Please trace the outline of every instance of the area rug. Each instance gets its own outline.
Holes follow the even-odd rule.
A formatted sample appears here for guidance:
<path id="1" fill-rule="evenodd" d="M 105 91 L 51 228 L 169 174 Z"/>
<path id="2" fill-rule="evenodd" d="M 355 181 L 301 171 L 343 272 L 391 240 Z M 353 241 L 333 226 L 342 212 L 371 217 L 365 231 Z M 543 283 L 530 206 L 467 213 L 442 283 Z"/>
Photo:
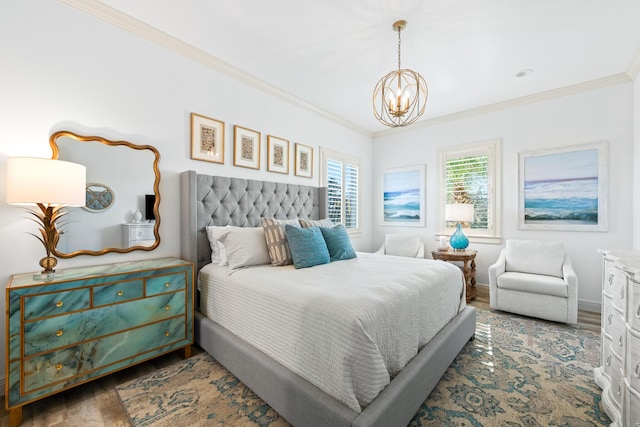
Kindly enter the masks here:
<path id="1" fill-rule="evenodd" d="M 601 391 L 593 379 L 593 369 L 599 362 L 600 336 L 586 329 L 526 318 L 499 312 L 477 310 L 476 339 L 465 346 L 427 399 L 421 406 L 408 426 L 557 426 L 569 427 L 607 425 L 611 422 L 602 409 L 600 402 Z M 203 352 L 157 372 L 119 386 L 116 390 L 125 410 L 134 426 L 261 426 L 277 427 L 290 425 L 278 414 L 207 354 Z"/>

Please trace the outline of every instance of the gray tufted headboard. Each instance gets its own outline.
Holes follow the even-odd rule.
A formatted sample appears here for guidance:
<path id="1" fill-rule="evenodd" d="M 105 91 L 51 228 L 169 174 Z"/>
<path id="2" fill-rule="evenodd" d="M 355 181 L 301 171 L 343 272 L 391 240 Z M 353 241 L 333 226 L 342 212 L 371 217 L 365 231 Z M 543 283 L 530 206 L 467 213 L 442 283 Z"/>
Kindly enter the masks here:
<path id="1" fill-rule="evenodd" d="M 194 171 L 181 172 L 181 257 L 194 263 L 197 272 L 210 261 L 211 251 L 205 229 L 207 225 L 259 226 L 261 217 L 271 217 L 279 219 L 303 218 L 308 219 L 321 219 L 327 217 L 327 192 L 325 187 L 316 187 L 198 174 Z"/>

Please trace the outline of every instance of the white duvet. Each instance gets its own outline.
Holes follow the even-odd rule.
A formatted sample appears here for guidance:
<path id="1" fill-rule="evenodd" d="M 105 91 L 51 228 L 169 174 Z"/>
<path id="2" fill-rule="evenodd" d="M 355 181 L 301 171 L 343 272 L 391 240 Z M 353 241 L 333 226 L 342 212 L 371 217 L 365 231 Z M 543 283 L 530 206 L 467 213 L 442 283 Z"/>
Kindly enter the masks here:
<path id="1" fill-rule="evenodd" d="M 358 258 L 297 270 L 293 266 L 273 267 L 269 265 L 251 267 L 228 274 L 228 268 L 210 264 L 201 269 L 198 286 L 201 292 L 201 312 L 358 413 L 371 402 L 391 380 L 443 326 L 465 307 L 464 284 L 460 268 L 447 262 L 364 253 L 358 253 Z"/>

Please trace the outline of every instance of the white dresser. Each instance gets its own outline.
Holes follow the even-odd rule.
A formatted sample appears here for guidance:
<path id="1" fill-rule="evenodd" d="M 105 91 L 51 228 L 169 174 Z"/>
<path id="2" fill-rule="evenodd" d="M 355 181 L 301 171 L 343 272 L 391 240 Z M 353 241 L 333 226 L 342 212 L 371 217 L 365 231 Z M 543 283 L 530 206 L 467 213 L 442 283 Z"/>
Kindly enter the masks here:
<path id="1" fill-rule="evenodd" d="M 129 223 L 127 224 L 122 224 L 122 228 L 123 244 L 126 249 L 134 246 L 152 246 L 155 242 L 154 227 L 156 223 Z"/>
<path id="2" fill-rule="evenodd" d="M 640 251 L 598 250 L 603 256 L 601 346 L 601 365 L 594 370 L 595 381 L 603 389 L 602 402 L 604 409 L 612 420 L 611 426 L 628 427 L 640 427 Z"/>

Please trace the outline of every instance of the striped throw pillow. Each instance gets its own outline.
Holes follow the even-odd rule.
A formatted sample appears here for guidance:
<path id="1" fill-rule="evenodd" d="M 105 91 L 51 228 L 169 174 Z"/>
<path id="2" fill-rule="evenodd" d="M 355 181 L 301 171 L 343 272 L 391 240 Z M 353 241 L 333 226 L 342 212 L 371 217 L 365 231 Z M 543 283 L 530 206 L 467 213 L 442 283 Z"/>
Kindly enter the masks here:
<path id="1" fill-rule="evenodd" d="M 272 266 L 280 266 L 293 264 L 293 260 L 285 232 L 285 225 L 287 224 L 298 227 L 300 226 L 297 219 L 287 220 L 280 220 L 272 218 L 261 218 L 261 224 L 264 230 L 265 238 Z"/>

